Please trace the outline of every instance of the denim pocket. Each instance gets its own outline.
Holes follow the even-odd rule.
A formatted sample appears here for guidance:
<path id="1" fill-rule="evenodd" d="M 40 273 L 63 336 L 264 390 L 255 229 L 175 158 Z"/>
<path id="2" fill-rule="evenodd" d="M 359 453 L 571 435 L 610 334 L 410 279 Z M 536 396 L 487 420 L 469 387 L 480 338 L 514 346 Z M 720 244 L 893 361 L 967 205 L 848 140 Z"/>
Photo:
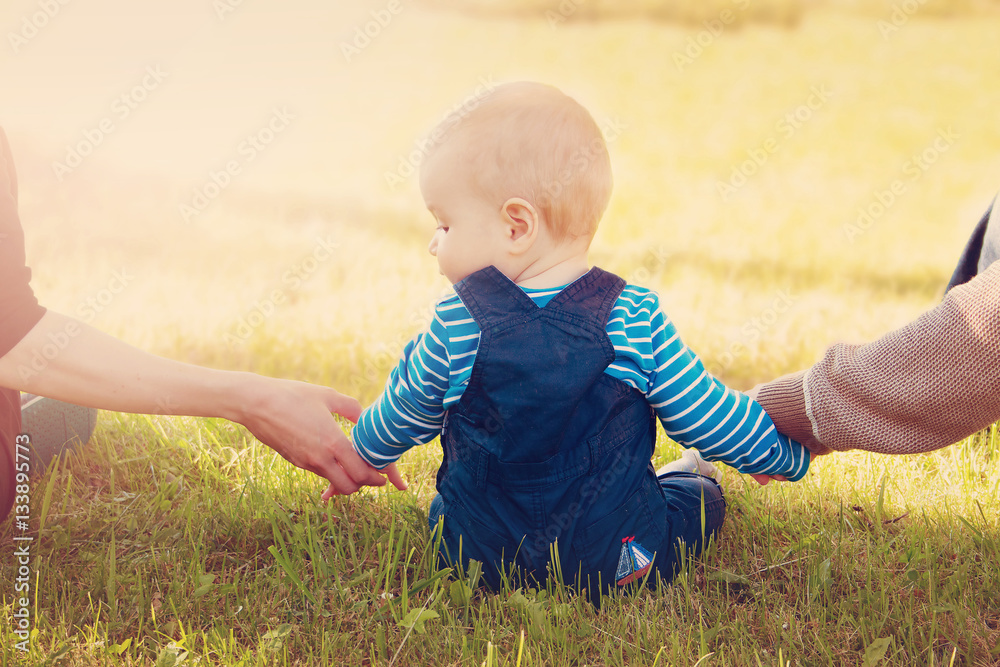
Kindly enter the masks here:
<path id="1" fill-rule="evenodd" d="M 606 591 L 639 581 L 656 567 L 657 553 L 665 542 L 666 527 L 662 516 L 655 516 L 650 507 L 649 489 L 643 483 L 620 505 L 586 526 L 581 533 L 581 562 L 584 567 L 582 584 L 588 583 L 592 590 L 599 583 L 602 590 Z"/>

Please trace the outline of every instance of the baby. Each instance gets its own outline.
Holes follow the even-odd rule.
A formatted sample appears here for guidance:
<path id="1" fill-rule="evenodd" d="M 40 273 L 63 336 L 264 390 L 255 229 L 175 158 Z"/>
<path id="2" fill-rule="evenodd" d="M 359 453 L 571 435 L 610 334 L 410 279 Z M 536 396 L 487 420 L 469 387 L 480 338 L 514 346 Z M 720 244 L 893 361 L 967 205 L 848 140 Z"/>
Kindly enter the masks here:
<path id="1" fill-rule="evenodd" d="M 683 548 L 696 553 L 723 522 L 726 502 L 714 479 L 689 472 L 668 471 L 658 476 L 651 465 L 658 419 L 673 440 L 700 451 L 705 460 L 725 462 L 743 473 L 801 479 L 809 465 L 809 451 L 778 433 L 758 403 L 712 378 L 660 309 L 657 294 L 588 264 L 588 249 L 611 194 L 612 174 L 605 141 L 595 121 L 581 105 L 553 87 L 531 82 L 500 85 L 472 111 L 445 121 L 421 170 L 419 187 L 437 226 L 428 248 L 456 292 L 438 303 L 432 325 L 408 344 L 381 397 L 364 412 L 352 434 L 356 451 L 373 466 L 384 469 L 411 447 L 441 437 L 444 456 L 428 518 L 433 529 L 442 521 L 442 560 L 465 567 L 472 558 L 483 563 L 485 583 L 498 590 L 505 576 L 539 584 L 557 573 L 599 602 L 599 594 L 647 577 L 654 569 L 667 582 L 675 575 Z"/>

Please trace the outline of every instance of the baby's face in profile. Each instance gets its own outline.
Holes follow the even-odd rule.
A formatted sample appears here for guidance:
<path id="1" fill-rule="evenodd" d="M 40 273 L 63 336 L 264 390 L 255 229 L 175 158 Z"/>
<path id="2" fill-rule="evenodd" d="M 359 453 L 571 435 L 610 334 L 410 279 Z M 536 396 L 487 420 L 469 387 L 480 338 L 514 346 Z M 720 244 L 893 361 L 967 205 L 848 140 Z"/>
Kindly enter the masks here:
<path id="1" fill-rule="evenodd" d="M 477 189 L 462 160 L 464 139 L 454 137 L 431 154 L 420 170 L 420 187 L 426 206 L 438 223 L 428 249 L 437 259 L 440 271 L 452 284 L 483 268 L 493 265 L 504 272 L 506 232 L 499 207 L 486 200 Z"/>

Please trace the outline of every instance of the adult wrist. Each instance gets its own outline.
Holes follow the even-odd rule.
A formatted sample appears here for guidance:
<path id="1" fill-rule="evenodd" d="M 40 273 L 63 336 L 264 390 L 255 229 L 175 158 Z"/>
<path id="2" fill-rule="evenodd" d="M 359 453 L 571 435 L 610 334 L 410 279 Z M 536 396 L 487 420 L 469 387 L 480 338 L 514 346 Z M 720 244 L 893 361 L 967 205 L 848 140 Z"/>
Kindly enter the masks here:
<path id="1" fill-rule="evenodd" d="M 779 432 L 803 444 L 813 454 L 828 454 L 831 450 L 816 439 L 806 406 L 804 381 L 806 370 L 780 377 L 760 386 L 755 400 L 762 406 L 774 423 Z"/>
<path id="2" fill-rule="evenodd" d="M 220 382 L 211 390 L 217 395 L 212 397 L 219 401 L 219 408 L 217 416 L 239 424 L 245 424 L 248 417 L 253 414 L 260 412 L 264 394 L 259 387 L 262 377 L 252 373 L 235 371 L 220 371 Z"/>

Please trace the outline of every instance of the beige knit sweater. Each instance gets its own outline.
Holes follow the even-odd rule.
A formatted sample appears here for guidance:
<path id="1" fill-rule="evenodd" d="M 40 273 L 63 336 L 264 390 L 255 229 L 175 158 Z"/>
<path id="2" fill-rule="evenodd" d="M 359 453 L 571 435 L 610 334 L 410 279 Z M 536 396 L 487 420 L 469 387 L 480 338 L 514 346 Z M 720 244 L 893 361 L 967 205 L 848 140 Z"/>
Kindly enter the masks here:
<path id="1" fill-rule="evenodd" d="M 941 304 L 911 323 L 871 343 L 862 345 L 838 344 L 828 349 L 821 361 L 808 370 L 783 377 L 761 386 L 756 398 L 783 433 L 802 442 L 815 454 L 856 448 L 881 453 L 904 454 L 925 452 L 948 446 L 1000 420 L 1000 261 L 969 282 L 950 291 Z"/>

